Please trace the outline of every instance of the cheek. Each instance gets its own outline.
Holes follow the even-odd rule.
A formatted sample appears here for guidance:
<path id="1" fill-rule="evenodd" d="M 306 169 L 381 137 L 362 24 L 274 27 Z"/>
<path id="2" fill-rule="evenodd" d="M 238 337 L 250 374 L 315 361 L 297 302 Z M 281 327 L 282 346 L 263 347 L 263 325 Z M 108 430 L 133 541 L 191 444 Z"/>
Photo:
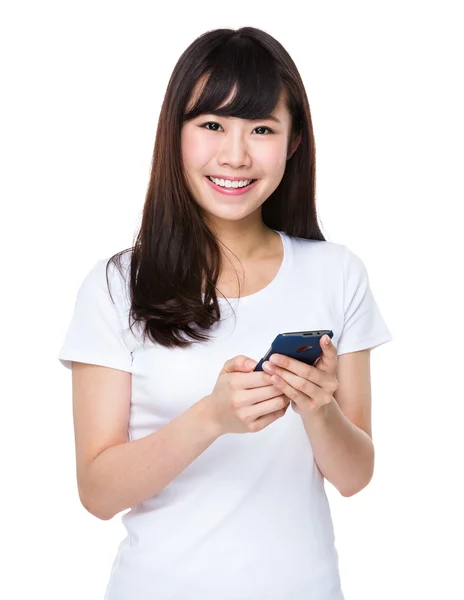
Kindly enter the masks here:
<path id="1" fill-rule="evenodd" d="M 199 136 L 190 130 L 184 130 L 181 135 L 181 147 L 183 160 L 185 168 L 190 169 L 203 168 L 211 158 L 211 153 L 215 151 L 213 141 L 205 139 L 206 136 Z"/>
<path id="2" fill-rule="evenodd" d="M 261 150 L 259 159 L 266 172 L 275 176 L 276 178 L 282 175 L 286 166 L 286 148 L 282 148 L 280 144 L 272 147 L 270 146 Z"/>

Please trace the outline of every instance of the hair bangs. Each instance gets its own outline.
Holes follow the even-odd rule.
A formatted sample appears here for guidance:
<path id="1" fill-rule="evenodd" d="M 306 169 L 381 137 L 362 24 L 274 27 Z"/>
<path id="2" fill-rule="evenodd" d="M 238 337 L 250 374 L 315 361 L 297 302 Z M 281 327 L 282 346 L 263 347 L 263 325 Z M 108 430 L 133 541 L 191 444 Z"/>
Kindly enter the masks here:
<path id="1" fill-rule="evenodd" d="M 201 90 L 192 107 L 186 114 L 184 119 L 189 120 L 195 118 L 201 114 L 209 114 L 253 120 L 266 118 L 272 113 L 279 101 L 283 88 L 283 84 L 276 64 L 264 50 L 251 41 L 242 38 L 241 40 L 231 40 L 216 57 L 206 75 Z"/>

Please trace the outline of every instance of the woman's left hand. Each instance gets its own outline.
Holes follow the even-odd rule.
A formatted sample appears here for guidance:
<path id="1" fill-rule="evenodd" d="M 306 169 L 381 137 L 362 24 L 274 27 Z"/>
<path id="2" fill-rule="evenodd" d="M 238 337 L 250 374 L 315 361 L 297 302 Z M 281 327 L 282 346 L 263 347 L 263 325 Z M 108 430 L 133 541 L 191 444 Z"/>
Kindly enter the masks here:
<path id="1" fill-rule="evenodd" d="M 323 336 L 320 342 L 322 353 L 313 365 L 308 365 L 298 360 L 279 354 L 272 354 L 269 360 L 263 363 L 263 370 L 272 375 L 272 384 L 291 400 L 293 410 L 302 416 L 313 413 L 323 406 L 334 400 L 333 394 L 339 386 L 337 377 L 338 365 L 337 350 L 329 336 Z M 330 340 L 328 346 L 323 342 L 326 337 Z M 274 380 L 276 375 L 279 380 Z"/>

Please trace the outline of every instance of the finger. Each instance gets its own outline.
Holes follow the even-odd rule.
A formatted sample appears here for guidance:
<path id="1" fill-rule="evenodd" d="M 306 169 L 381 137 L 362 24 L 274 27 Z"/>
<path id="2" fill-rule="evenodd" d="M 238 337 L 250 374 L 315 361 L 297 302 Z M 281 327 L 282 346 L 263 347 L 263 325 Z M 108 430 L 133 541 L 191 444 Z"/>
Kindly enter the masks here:
<path id="1" fill-rule="evenodd" d="M 252 389 L 262 387 L 266 387 L 272 385 L 270 378 L 270 374 L 263 371 L 252 372 L 257 363 L 257 362 L 244 355 L 239 355 L 226 361 L 221 371 L 220 375 L 227 374 L 235 374 L 234 385 L 242 389 Z M 246 364 L 248 360 L 252 360 L 252 364 L 248 366 Z"/>
<path id="2" fill-rule="evenodd" d="M 338 381 L 335 375 L 321 370 L 312 366 L 306 365 L 314 376 L 312 377 L 301 377 L 281 367 L 272 366 L 272 374 L 269 370 L 267 361 L 263 364 L 263 368 L 271 377 L 271 382 L 273 382 L 272 377 L 274 375 L 281 377 L 291 385 L 302 391 L 312 397 L 318 397 L 323 398 L 323 394 L 331 396 L 338 388 Z"/>
<path id="3" fill-rule="evenodd" d="M 323 397 L 324 391 L 322 388 L 315 384 L 288 371 L 281 369 L 278 374 L 271 377 L 271 381 L 282 393 L 298 403 L 303 400 L 307 401 L 308 399 L 316 401 Z M 274 378 L 279 377 L 279 382 Z"/>
<path id="4" fill-rule="evenodd" d="M 285 369 L 305 379 L 307 379 L 320 386 L 323 385 L 326 374 L 324 373 L 314 365 L 309 365 L 293 358 L 278 354 L 273 354 L 270 358 L 271 368 L 274 367 L 276 373 L 280 367 L 281 368 Z M 266 372 L 270 373 L 267 363 L 268 361 L 263 362 L 263 368 Z"/>
<path id="5" fill-rule="evenodd" d="M 317 360 L 314 364 L 321 371 L 328 373 L 337 373 L 338 367 L 338 363 L 337 348 L 332 342 L 329 336 L 324 335 L 320 341 L 320 346 L 322 351 Z M 324 341 L 327 336 L 329 340 L 329 344 L 325 345 Z"/>
<path id="6" fill-rule="evenodd" d="M 331 360 L 337 360 L 337 349 L 328 335 L 324 335 L 320 340 L 320 348 L 321 346 L 323 356 Z"/>
<path id="7" fill-rule="evenodd" d="M 257 362 L 244 355 L 238 355 L 233 358 L 226 361 L 221 372 L 222 373 L 244 372 L 248 372 L 252 370 L 256 366 Z M 251 363 L 247 365 L 247 361 L 251 361 Z"/>

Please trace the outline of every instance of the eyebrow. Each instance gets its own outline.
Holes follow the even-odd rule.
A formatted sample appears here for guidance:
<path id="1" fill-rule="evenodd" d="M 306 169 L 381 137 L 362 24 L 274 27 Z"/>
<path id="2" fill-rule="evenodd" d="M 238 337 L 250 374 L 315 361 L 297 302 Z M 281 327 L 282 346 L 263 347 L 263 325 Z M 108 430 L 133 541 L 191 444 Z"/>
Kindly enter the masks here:
<path id="1" fill-rule="evenodd" d="M 280 124 L 281 124 L 281 121 L 276 117 L 272 115 L 268 115 L 267 117 L 264 117 L 264 119 L 254 119 L 255 121 L 264 120 L 271 120 Z"/>
<path id="2" fill-rule="evenodd" d="M 272 115 L 268 115 L 268 116 L 258 119 L 249 119 L 250 121 L 259 122 L 257 121 L 270 120 L 276 122 L 281 125 L 281 121 L 276 117 Z M 225 117 L 213 111 L 208 114 L 210 114 L 223 118 L 231 118 L 229 117 Z"/>

